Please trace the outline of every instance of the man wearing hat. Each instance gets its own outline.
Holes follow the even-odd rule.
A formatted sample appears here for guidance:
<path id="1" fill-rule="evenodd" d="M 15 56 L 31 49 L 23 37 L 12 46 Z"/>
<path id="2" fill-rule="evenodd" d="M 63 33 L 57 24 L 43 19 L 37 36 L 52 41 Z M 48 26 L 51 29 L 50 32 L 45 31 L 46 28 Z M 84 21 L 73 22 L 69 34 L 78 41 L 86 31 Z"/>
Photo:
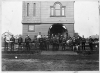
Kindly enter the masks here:
<path id="1" fill-rule="evenodd" d="M 11 38 L 10 37 L 11 45 L 11 51 L 15 51 L 14 50 L 15 38 L 14 39 L 13 34 Z"/>
<path id="2" fill-rule="evenodd" d="M 62 42 L 62 50 L 65 50 L 66 45 L 66 41 L 65 37 L 63 37 Z"/>
<path id="3" fill-rule="evenodd" d="M 82 50 L 85 50 L 85 46 L 86 40 L 84 37 L 84 36 L 83 34 L 82 43 Z"/>
<path id="4" fill-rule="evenodd" d="M 39 37 L 39 48 L 41 51 L 44 50 L 44 45 L 43 47 L 44 44 L 42 34 L 40 39 Z"/>
<path id="5" fill-rule="evenodd" d="M 89 46 L 91 51 L 93 51 L 93 40 L 90 35 L 89 40 Z"/>
<path id="6" fill-rule="evenodd" d="M 25 40 L 27 51 L 30 51 L 30 45 L 31 39 L 28 34 L 25 39 Z"/>
<path id="7" fill-rule="evenodd" d="M 21 46 L 23 41 L 23 37 L 22 39 L 21 35 L 19 35 L 18 42 L 18 50 L 23 48 L 21 47 L 23 46 Z"/>

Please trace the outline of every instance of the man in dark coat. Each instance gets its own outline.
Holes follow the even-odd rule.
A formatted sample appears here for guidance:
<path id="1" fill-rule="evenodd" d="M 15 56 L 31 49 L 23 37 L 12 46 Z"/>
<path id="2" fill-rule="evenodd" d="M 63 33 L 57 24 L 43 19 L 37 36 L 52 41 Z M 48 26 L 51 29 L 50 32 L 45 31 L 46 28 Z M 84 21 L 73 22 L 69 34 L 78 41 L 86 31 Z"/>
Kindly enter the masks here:
<path id="1" fill-rule="evenodd" d="M 65 50 L 66 44 L 66 40 L 63 36 L 62 43 L 62 50 Z"/>
<path id="2" fill-rule="evenodd" d="M 82 42 L 82 50 L 85 50 L 85 46 L 86 40 L 83 35 Z"/>
<path id="3" fill-rule="evenodd" d="M 89 46 L 91 51 L 93 51 L 93 40 L 90 35 L 89 40 Z"/>
<path id="4" fill-rule="evenodd" d="M 75 51 L 76 43 L 76 38 L 74 36 L 72 40 L 73 44 L 73 51 Z"/>
<path id="5" fill-rule="evenodd" d="M 43 49 L 46 50 L 47 50 L 46 38 L 46 36 L 44 34 L 43 41 Z"/>
<path id="6" fill-rule="evenodd" d="M 49 41 L 50 43 L 48 36 L 46 38 L 46 49 L 49 50 Z"/>
<path id="7" fill-rule="evenodd" d="M 30 45 L 31 39 L 28 34 L 26 38 L 25 39 L 25 40 L 27 51 L 30 51 Z"/>
<path id="8" fill-rule="evenodd" d="M 60 47 L 61 46 L 63 45 L 61 45 L 63 37 L 62 34 L 59 38 Z"/>
<path id="9" fill-rule="evenodd" d="M 53 49 L 53 35 L 50 39 L 50 44 L 52 47 Z"/>
<path id="10" fill-rule="evenodd" d="M 52 40 L 53 40 L 53 48 L 52 49 L 53 51 L 56 50 L 56 37 L 54 36 Z"/>
<path id="11" fill-rule="evenodd" d="M 44 43 L 42 35 L 41 34 L 41 38 L 39 38 L 39 48 L 40 50 L 44 50 Z"/>
<path id="12" fill-rule="evenodd" d="M 15 38 L 14 39 L 13 34 L 11 38 L 10 37 L 11 45 L 11 51 L 15 51 L 14 50 Z"/>
<path id="13" fill-rule="evenodd" d="M 56 50 L 59 50 L 59 36 L 57 36 L 56 39 Z"/>
<path id="14" fill-rule="evenodd" d="M 37 37 L 38 36 L 34 36 L 33 41 L 32 41 L 34 45 L 35 49 L 37 49 L 38 42 Z"/>
<path id="15" fill-rule="evenodd" d="M 18 50 L 21 49 L 22 49 L 23 37 L 22 39 L 21 35 L 19 35 L 18 42 Z"/>

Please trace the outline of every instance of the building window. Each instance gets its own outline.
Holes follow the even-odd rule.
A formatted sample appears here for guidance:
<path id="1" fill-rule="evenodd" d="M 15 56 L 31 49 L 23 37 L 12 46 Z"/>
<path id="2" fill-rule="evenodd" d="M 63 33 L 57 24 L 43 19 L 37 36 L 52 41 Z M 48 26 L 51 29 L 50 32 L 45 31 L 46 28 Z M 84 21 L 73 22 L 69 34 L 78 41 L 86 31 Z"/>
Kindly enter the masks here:
<path id="1" fill-rule="evenodd" d="M 51 10 L 51 16 L 55 15 L 54 14 L 54 8 L 52 6 L 50 10 Z"/>
<path id="2" fill-rule="evenodd" d="M 30 32 L 34 32 L 35 30 L 35 25 L 28 25 L 28 31 Z"/>
<path id="3" fill-rule="evenodd" d="M 27 3 L 27 16 L 29 16 L 29 3 Z"/>
<path id="4" fill-rule="evenodd" d="M 65 16 L 65 7 L 62 7 L 62 16 Z"/>
<path id="5" fill-rule="evenodd" d="M 60 4 L 56 4 L 55 7 L 55 16 L 60 16 L 61 15 L 60 12 L 61 14 L 61 9 Z"/>
<path id="6" fill-rule="evenodd" d="M 51 11 L 51 16 L 65 16 L 65 6 L 61 6 L 63 5 L 59 2 L 55 2 L 53 6 L 50 7 Z"/>
<path id="7" fill-rule="evenodd" d="M 37 15 L 36 14 L 36 3 L 34 3 L 33 6 L 33 16 Z"/>

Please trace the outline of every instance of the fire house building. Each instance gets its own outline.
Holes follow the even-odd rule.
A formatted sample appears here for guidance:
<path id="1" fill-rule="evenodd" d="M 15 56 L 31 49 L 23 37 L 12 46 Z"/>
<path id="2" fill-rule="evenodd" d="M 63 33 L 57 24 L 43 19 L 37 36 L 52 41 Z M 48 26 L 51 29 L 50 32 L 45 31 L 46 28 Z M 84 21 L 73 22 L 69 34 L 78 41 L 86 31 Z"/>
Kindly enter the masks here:
<path id="1" fill-rule="evenodd" d="M 54 35 L 59 34 L 60 34 L 73 37 L 74 35 L 74 1 L 55 1 L 57 2 L 53 1 L 23 1 L 22 10 L 22 23 L 23 27 L 22 28 L 22 32 L 23 36 L 29 35 L 32 39 L 34 36 L 34 35 L 38 35 L 38 34 L 40 31 L 42 35 L 49 35 L 56 34 Z"/>

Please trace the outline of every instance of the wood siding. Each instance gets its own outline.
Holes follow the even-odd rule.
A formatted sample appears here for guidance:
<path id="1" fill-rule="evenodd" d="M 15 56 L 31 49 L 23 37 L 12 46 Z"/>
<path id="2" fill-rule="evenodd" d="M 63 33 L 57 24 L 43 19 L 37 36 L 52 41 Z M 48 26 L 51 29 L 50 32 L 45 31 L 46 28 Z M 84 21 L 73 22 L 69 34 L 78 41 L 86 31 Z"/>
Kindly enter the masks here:
<path id="1" fill-rule="evenodd" d="M 22 17 L 23 30 L 22 30 L 24 38 L 25 38 L 26 35 L 30 35 L 31 39 L 32 37 L 33 39 L 34 35 L 38 35 L 38 32 L 41 32 L 43 36 L 44 35 L 47 35 L 48 33 L 49 27 L 55 23 L 61 23 L 66 26 L 67 30 L 68 30 L 68 34 L 72 37 L 74 36 L 74 1 L 61 1 L 59 2 L 63 5 L 61 6 L 65 6 L 65 17 L 51 17 L 50 14 L 50 6 L 53 6 L 55 2 L 56 1 L 23 1 Z M 35 25 L 35 31 L 33 32 L 29 32 L 28 30 L 28 26 L 31 25 Z M 36 14 L 34 17 L 33 12 L 33 4 L 36 3 Z M 31 4 L 30 5 L 29 10 L 29 16 L 27 16 L 27 3 Z"/>
<path id="2" fill-rule="evenodd" d="M 74 1 L 61 1 L 62 6 L 65 6 L 65 17 L 51 17 L 50 14 L 50 6 L 53 6 L 55 2 L 53 1 L 40 1 L 42 2 L 38 1 L 23 1 L 23 10 L 22 8 L 23 12 L 22 19 L 22 23 L 74 23 Z M 33 4 L 36 3 L 36 16 L 33 16 Z M 27 16 L 27 3 L 29 3 L 29 16 Z"/>
<path id="3" fill-rule="evenodd" d="M 38 35 L 38 34 L 40 31 L 42 35 L 48 35 L 48 31 L 51 25 L 54 25 L 52 24 L 35 24 L 35 32 L 29 32 L 28 29 L 28 25 L 30 25 L 30 24 L 24 24 L 23 27 L 23 34 L 24 38 L 26 35 L 30 35 L 31 39 L 32 37 L 33 39 L 34 35 Z M 68 33 L 72 38 L 74 34 L 74 30 L 73 27 L 74 29 L 74 24 L 62 24 L 65 25 L 68 31 Z M 31 26 L 32 25 L 34 24 L 31 24 Z"/>

